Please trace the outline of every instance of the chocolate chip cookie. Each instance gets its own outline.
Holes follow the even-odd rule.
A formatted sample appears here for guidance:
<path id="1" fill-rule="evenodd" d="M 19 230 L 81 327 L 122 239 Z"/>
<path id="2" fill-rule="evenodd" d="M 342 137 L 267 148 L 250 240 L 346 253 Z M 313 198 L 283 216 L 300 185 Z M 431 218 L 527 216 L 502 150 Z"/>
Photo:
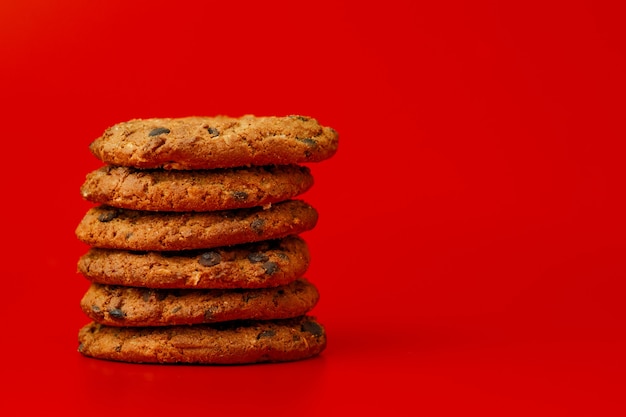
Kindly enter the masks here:
<path id="1" fill-rule="evenodd" d="M 292 361 L 313 357 L 322 352 L 326 346 L 326 334 L 322 325 L 312 317 L 305 316 L 291 319 L 255 321 L 232 321 L 221 323 L 184 326 L 138 327 L 113 327 L 91 322 L 79 331 L 79 352 L 86 356 L 102 359 L 119 361 L 143 363 L 237 364 Z"/>
<path id="2" fill-rule="evenodd" d="M 146 251 L 165 251 L 195 249 L 204 249 L 279 238 L 309 230 L 316 225 L 318 214 L 314 208 L 300 200 L 289 200 L 272 205 L 268 210 L 261 207 L 210 212 L 190 212 L 178 213 L 141 211 L 98 206 L 89 210 L 78 225 L 76 232 L 78 239 L 93 247 Z"/>
<path id="3" fill-rule="evenodd" d="M 80 258 L 78 264 L 78 271 L 90 281 L 105 284 L 157 288 L 193 288 L 197 289 L 212 288 L 216 289 L 235 288 L 264 288 L 287 284 L 304 275 L 309 265 L 310 256 L 306 241 L 296 236 L 289 236 L 282 239 L 210 249 L 166 252 L 143 252 L 93 248 Z"/>
<path id="4" fill-rule="evenodd" d="M 240 364 L 290 361 L 314 357 L 326 349 L 326 329 L 310 314 L 320 297 L 317 288 L 304 277 L 310 262 L 308 246 L 299 235 L 316 227 L 318 212 L 299 197 L 313 186 L 313 175 L 305 164 L 323 161 L 337 153 L 338 132 L 306 116 L 265 117 L 239 116 L 136 119 L 114 125 L 89 145 L 91 152 L 106 165 L 88 174 L 81 188 L 82 197 L 96 205 L 85 214 L 75 231 L 77 238 L 91 247 L 79 260 L 77 270 L 92 283 L 80 302 L 81 310 L 93 321 L 79 331 L 79 352 L 88 357 L 138 363 Z"/>
<path id="5" fill-rule="evenodd" d="M 203 290 L 158 289 L 104 285 L 93 283 L 82 298 L 80 305 L 84 313 L 95 322 L 112 326 L 157 326 L 210 323 L 246 319 L 267 320 L 289 318 L 303 315 L 312 309 L 320 298 L 316 288 L 305 279 L 301 278 L 287 285 L 272 288 L 252 289 Z"/>
<path id="6" fill-rule="evenodd" d="M 137 119 L 117 124 L 107 129 L 102 136 L 91 143 L 90 150 L 98 158 L 109 165 L 186 170 L 191 169 L 208 169 L 255 165 L 275 165 L 298 164 L 322 161 L 334 155 L 338 146 L 338 133 L 331 128 L 322 126 L 313 118 L 302 116 L 270 117 L 258 117 L 247 115 L 239 118 L 225 116 L 148 119 Z"/>
<path id="7" fill-rule="evenodd" d="M 144 170 L 128 167 L 106 166 L 90 173 L 81 188 L 81 194 L 86 200 L 114 207 L 152 211 L 211 211 L 262 206 L 290 199 L 308 190 L 313 184 L 313 178 L 308 167 L 293 165 L 283 166 L 245 167 L 226 169 L 183 171 L 161 170 Z"/>

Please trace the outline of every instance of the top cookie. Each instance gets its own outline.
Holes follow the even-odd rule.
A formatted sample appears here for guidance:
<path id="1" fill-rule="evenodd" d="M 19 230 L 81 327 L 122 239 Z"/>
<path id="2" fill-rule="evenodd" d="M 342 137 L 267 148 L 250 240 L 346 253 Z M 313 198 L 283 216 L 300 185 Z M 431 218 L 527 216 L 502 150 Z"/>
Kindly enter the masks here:
<path id="1" fill-rule="evenodd" d="M 91 143 L 90 150 L 97 158 L 110 165 L 152 168 L 179 169 L 179 170 L 225 168 L 255 165 L 279 165 L 318 162 L 333 156 L 338 147 L 338 133 L 331 128 L 321 126 L 315 119 L 302 116 L 270 117 L 258 117 L 247 115 L 239 118 L 223 116 L 203 117 L 137 119 L 115 125 L 107 129 L 102 136 Z"/>

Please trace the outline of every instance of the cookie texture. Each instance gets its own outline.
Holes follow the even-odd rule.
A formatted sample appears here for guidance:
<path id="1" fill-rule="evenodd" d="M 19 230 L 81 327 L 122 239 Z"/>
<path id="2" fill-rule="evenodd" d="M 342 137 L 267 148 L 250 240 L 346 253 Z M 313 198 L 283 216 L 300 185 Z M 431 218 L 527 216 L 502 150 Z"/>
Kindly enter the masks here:
<path id="1" fill-rule="evenodd" d="M 262 206 L 290 199 L 308 190 L 313 184 L 313 177 L 307 167 L 294 165 L 280 166 L 250 167 L 225 169 L 184 171 L 160 170 L 142 170 L 129 167 L 105 166 L 88 174 L 81 188 L 81 194 L 86 200 L 115 207 L 139 210 L 158 211 L 211 211 Z"/>
<path id="2" fill-rule="evenodd" d="M 181 213 L 140 211 L 99 206 L 90 209 L 83 218 L 76 229 L 76 236 L 83 242 L 93 247 L 146 251 L 164 251 L 194 249 L 203 249 L 280 238 L 312 229 L 316 225 L 318 214 L 314 208 L 300 200 L 290 200 L 272 205 L 268 210 L 260 207 L 212 212 L 185 212 Z"/>
<path id="3" fill-rule="evenodd" d="M 304 316 L 292 319 L 240 322 L 236 321 L 214 324 L 202 324 L 189 326 L 137 327 L 113 327 L 91 322 L 79 331 L 79 352 L 86 356 L 109 360 L 142 363 L 186 363 L 209 364 L 237 364 L 292 361 L 316 356 L 326 348 L 326 335 L 323 326 L 312 317 Z"/>
<path id="4" fill-rule="evenodd" d="M 92 248 L 79 259 L 77 268 L 80 273 L 92 282 L 115 285 L 160 288 L 226 289 L 231 288 L 264 288 L 287 284 L 304 275 L 309 265 L 310 255 L 306 242 L 297 236 L 288 236 L 282 239 L 209 249 L 167 252 L 141 252 L 110 249 Z"/>
<path id="5" fill-rule="evenodd" d="M 93 283 L 83 297 L 80 304 L 84 313 L 95 322 L 112 326 L 159 326 L 210 323 L 246 319 L 265 320 L 289 318 L 303 315 L 312 309 L 320 298 L 316 287 L 302 278 L 284 286 L 264 289 L 195 290 L 157 289 L 105 285 Z"/>
<path id="6" fill-rule="evenodd" d="M 297 164 L 322 161 L 334 155 L 338 146 L 338 133 L 331 128 L 322 126 L 313 118 L 302 116 L 270 117 L 256 117 L 251 114 L 238 118 L 224 116 L 147 119 L 137 119 L 117 124 L 107 129 L 102 136 L 90 144 L 90 150 L 98 158 L 109 165 L 130 166 L 141 168 L 190 169 L 208 169 L 255 165 L 274 165 Z"/>

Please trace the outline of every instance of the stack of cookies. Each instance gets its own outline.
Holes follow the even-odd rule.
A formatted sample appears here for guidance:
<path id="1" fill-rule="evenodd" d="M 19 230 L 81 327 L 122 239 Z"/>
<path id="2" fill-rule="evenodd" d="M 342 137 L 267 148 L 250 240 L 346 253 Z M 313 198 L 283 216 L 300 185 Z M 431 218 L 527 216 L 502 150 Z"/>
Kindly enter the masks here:
<path id="1" fill-rule="evenodd" d="M 110 127 L 90 145 L 90 151 L 106 165 L 88 175 L 80 191 L 85 199 L 96 204 L 86 214 L 76 229 L 76 236 L 91 247 L 79 260 L 78 271 L 92 283 L 81 301 L 81 308 L 92 321 L 79 331 L 79 351 L 89 357 L 130 362 L 229 364 L 292 361 L 318 355 L 326 346 L 325 328 L 308 314 L 318 301 L 319 292 L 304 276 L 309 264 L 308 244 L 298 235 L 315 227 L 318 215 L 315 209 L 296 197 L 310 188 L 314 179 L 305 163 L 322 161 L 336 153 L 339 137 L 333 129 L 321 126 L 315 119 L 301 116 L 275 117 L 246 116 L 239 118 L 223 116 L 133 120 Z"/>

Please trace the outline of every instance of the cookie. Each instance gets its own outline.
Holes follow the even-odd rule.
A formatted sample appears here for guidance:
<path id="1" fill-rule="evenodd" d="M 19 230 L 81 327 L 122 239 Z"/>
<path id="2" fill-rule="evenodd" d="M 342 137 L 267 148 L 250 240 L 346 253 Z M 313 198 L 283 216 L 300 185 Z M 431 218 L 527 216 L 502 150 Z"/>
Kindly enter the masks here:
<path id="1" fill-rule="evenodd" d="M 109 165 L 130 166 L 141 168 L 191 169 L 207 169 L 254 165 L 279 165 L 318 162 L 331 157 L 336 152 L 338 144 L 338 133 L 331 128 L 321 126 L 315 119 L 302 116 L 270 117 L 258 117 L 247 115 L 240 118 L 223 116 L 149 119 L 137 119 L 117 124 L 107 129 L 102 136 L 90 144 L 90 150 L 98 158 Z"/>
<path id="2" fill-rule="evenodd" d="M 109 249 L 92 248 L 78 260 L 78 271 L 90 281 L 105 284 L 157 288 L 193 288 L 198 289 L 255 288 L 264 288 L 287 284 L 304 275 L 309 265 L 310 256 L 306 241 L 296 236 L 289 236 L 282 239 L 210 249 L 168 252 L 140 252 Z"/>
<path id="3" fill-rule="evenodd" d="M 318 214 L 314 208 L 300 200 L 290 200 L 272 205 L 268 210 L 260 207 L 212 212 L 188 212 L 180 213 L 140 211 L 99 206 L 90 209 L 83 218 L 76 229 L 76 236 L 83 242 L 93 247 L 146 251 L 165 251 L 195 249 L 204 249 L 279 238 L 309 230 L 316 225 Z"/>
<path id="4" fill-rule="evenodd" d="M 318 290 L 303 277 L 287 285 L 271 288 L 258 289 L 200 290 L 156 289 L 105 285 L 93 283 L 82 298 L 80 305 L 84 313 L 95 322 L 112 326 L 159 326 L 210 323 L 247 319 L 264 320 L 290 318 L 303 315 L 314 307 L 319 298 Z"/>
<path id="5" fill-rule="evenodd" d="M 186 326 L 140 327 L 114 327 L 93 323 L 88 324 L 79 331 L 79 351 L 85 356 L 109 360 L 142 363 L 186 363 L 209 364 L 237 364 L 293 361 L 316 356 L 326 348 L 326 336 L 324 328 L 312 317 L 304 316 L 292 319 L 244 322 L 232 321 L 223 323 Z"/>
<path id="6" fill-rule="evenodd" d="M 106 166 L 90 173 L 81 188 L 81 194 L 86 200 L 115 207 L 139 210 L 158 211 L 211 211 L 259 206 L 263 206 L 290 199 L 308 190 L 313 184 L 313 177 L 307 167 L 294 165 L 275 166 L 188 171 L 144 170 L 127 167 Z"/>

